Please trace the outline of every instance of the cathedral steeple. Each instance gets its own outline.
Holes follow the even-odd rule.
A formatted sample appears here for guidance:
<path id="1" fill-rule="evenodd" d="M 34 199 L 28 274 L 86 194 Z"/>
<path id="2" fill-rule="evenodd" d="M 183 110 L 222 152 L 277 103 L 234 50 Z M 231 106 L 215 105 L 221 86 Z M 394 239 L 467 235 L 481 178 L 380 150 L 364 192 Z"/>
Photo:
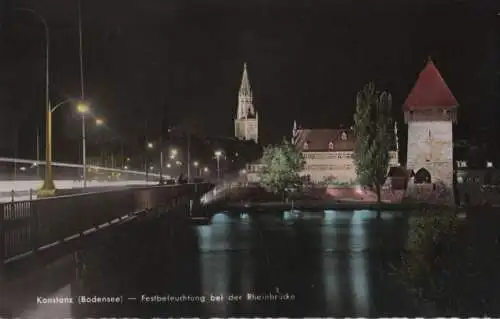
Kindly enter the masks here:
<path id="1" fill-rule="evenodd" d="M 239 93 L 239 99 L 237 117 L 239 119 L 252 117 L 256 116 L 253 104 L 253 95 L 249 79 L 248 77 L 247 64 L 245 61 Z"/>
<path id="2" fill-rule="evenodd" d="M 247 64 L 245 61 L 244 65 L 240 88 L 238 98 L 238 104 L 237 113 L 235 121 L 235 136 L 240 139 L 245 140 L 253 140 L 258 143 L 258 113 L 255 111 L 253 103 L 253 96 L 247 69 Z"/>
<path id="3" fill-rule="evenodd" d="M 247 67 L 247 63 L 245 61 L 244 65 L 244 69 L 243 72 L 242 79 L 240 87 L 239 94 L 240 97 L 243 96 L 251 97 L 252 96 L 252 92 L 250 84 L 248 77 Z"/>

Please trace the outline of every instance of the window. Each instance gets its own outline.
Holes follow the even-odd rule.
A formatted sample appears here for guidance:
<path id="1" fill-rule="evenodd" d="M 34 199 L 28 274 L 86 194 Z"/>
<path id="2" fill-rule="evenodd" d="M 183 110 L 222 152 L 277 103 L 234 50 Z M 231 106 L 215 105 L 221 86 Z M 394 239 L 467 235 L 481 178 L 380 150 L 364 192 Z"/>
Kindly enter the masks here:
<path id="1" fill-rule="evenodd" d="M 341 140 L 345 141 L 346 139 L 347 141 L 347 136 L 346 132 L 342 132 L 341 136 Z"/>
<path id="2" fill-rule="evenodd" d="M 303 149 L 306 150 L 310 149 L 309 148 L 309 143 L 306 141 L 303 145 Z"/>
<path id="3" fill-rule="evenodd" d="M 328 148 L 331 152 L 334 148 L 334 145 L 332 141 L 330 141 L 328 145 Z"/>

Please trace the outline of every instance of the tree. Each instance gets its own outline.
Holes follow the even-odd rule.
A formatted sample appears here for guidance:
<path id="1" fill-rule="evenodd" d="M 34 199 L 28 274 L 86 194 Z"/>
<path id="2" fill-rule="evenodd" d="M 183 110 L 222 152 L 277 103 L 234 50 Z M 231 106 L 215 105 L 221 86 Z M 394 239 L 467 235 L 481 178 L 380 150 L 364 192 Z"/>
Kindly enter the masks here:
<path id="1" fill-rule="evenodd" d="M 266 189 L 275 193 L 281 193 L 284 197 L 287 188 L 301 181 L 299 173 L 304 169 L 305 163 L 302 153 L 286 140 L 284 140 L 281 144 L 273 146 L 267 147 L 264 151 L 262 159 L 263 169 L 259 172 L 260 178 L 260 182 Z"/>
<path id="2" fill-rule="evenodd" d="M 390 93 L 377 91 L 374 83 L 370 82 L 357 94 L 356 101 L 356 112 L 354 116 L 354 131 L 356 138 L 354 153 L 353 155 L 357 173 L 358 181 L 361 185 L 370 187 L 376 190 L 377 198 L 377 202 L 381 203 L 381 187 L 385 181 L 389 163 L 389 151 L 393 141 L 389 131 L 392 122 L 391 115 L 392 98 Z"/>

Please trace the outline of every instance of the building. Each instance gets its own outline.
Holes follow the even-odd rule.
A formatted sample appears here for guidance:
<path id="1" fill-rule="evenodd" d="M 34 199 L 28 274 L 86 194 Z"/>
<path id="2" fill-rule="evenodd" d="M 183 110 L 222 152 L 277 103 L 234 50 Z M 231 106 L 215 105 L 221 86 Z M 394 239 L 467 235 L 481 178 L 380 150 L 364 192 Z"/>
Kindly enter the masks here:
<path id="1" fill-rule="evenodd" d="M 451 194 L 453 194 L 453 124 L 456 123 L 458 103 L 431 59 L 421 72 L 403 107 L 405 121 L 408 125 L 407 169 L 414 172 L 413 184 L 435 184 L 439 182 L 443 183 Z"/>
<path id="2" fill-rule="evenodd" d="M 245 62 L 239 93 L 237 113 L 235 121 L 235 137 L 241 140 L 253 140 L 258 144 L 258 112 L 256 112 L 253 103 L 253 95 L 248 76 L 247 65 Z"/>
<path id="3" fill-rule="evenodd" d="M 400 178 L 401 171 L 413 176 L 408 186 L 422 185 L 432 193 L 440 182 L 453 195 L 453 125 L 456 121 L 458 104 L 434 63 L 429 59 L 418 77 L 416 82 L 404 104 L 403 109 L 405 121 L 408 125 L 408 141 L 406 170 L 399 170 L 396 175 L 394 168 L 400 166 L 398 154 L 399 148 L 397 122 L 394 126 L 394 149 L 390 151 L 389 170 L 395 176 Z M 294 123 L 292 142 L 302 151 L 306 161 L 306 168 L 302 174 L 310 176 L 312 182 L 320 182 L 330 178 L 345 183 L 354 182 L 356 178 L 356 172 L 354 162 L 352 157 L 355 143 L 354 131 L 350 128 L 330 129 L 301 129 Z M 261 164 L 255 164 L 248 167 L 252 181 L 256 181 Z M 406 182 L 397 182 L 406 187 Z"/>
<path id="4" fill-rule="evenodd" d="M 355 139 L 353 130 L 344 128 L 336 129 L 299 129 L 294 122 L 293 137 L 293 142 L 302 153 L 306 162 L 305 169 L 302 174 L 310 177 L 311 181 L 316 182 L 321 182 L 328 179 L 337 181 L 341 183 L 353 183 L 356 179 L 356 172 L 354 162 L 352 158 L 355 144 Z M 389 167 L 399 166 L 398 151 L 397 143 L 396 142 L 393 149 L 389 154 L 390 158 L 389 163 Z M 397 124 L 395 123 L 394 133 L 397 137 Z"/>

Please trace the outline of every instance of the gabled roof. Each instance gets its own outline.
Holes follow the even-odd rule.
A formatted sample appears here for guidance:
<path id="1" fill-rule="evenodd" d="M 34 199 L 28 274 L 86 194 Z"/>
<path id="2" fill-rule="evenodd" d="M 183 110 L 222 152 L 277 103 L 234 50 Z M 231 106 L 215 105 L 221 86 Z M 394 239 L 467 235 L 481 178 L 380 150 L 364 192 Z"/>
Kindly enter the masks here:
<path id="1" fill-rule="evenodd" d="M 404 103 L 404 110 L 426 109 L 433 108 L 446 108 L 450 109 L 459 106 L 457 101 L 431 59 L 424 68 L 421 72 L 412 90 Z"/>
<path id="2" fill-rule="evenodd" d="M 298 129 L 297 131 L 296 146 L 302 151 L 352 151 L 354 148 L 354 132 L 349 129 Z M 329 149 L 330 142 L 333 143 L 333 149 Z M 344 132 L 346 140 L 342 139 Z"/>

